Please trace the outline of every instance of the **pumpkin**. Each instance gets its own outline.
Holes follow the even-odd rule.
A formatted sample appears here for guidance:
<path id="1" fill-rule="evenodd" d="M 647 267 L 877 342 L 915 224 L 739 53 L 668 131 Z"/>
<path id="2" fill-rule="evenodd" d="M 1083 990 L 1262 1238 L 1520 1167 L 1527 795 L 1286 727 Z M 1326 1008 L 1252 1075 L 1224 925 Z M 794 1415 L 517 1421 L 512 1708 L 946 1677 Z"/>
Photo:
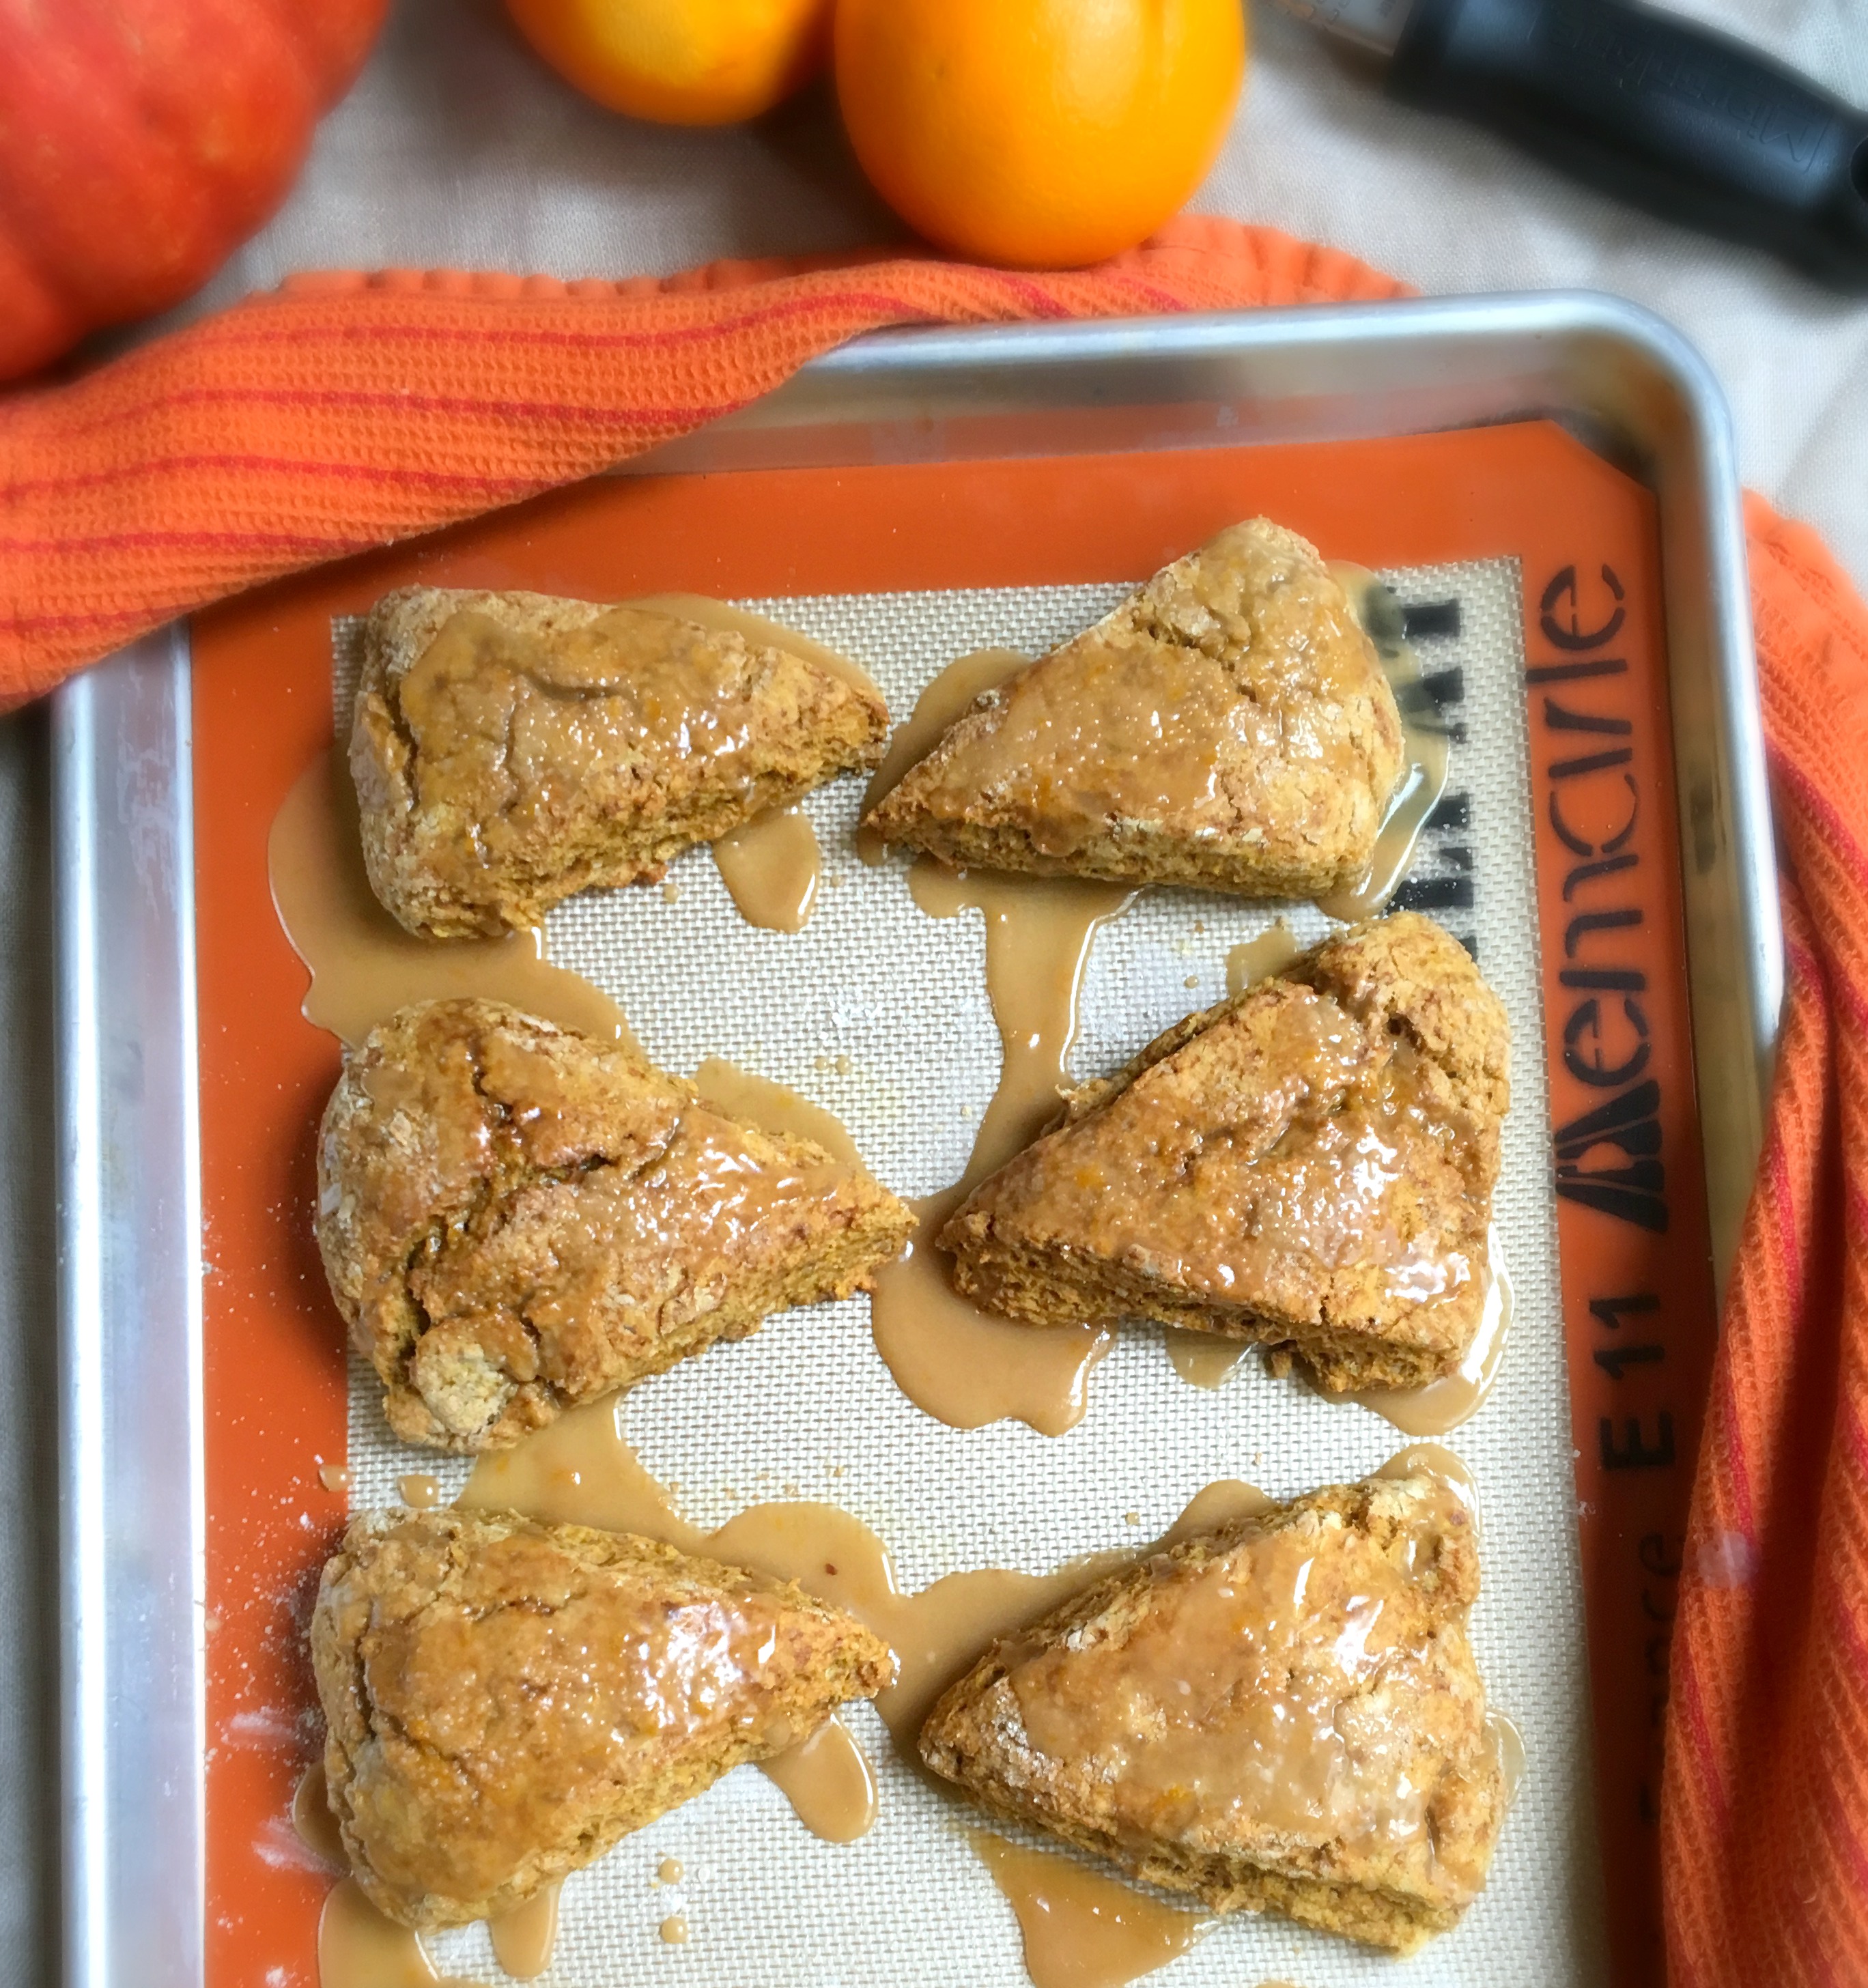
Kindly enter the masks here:
<path id="1" fill-rule="evenodd" d="M 348 86 L 380 26 L 388 0 L 0 0 L 0 378 L 15 377 L 51 359 L 91 330 L 164 308 L 198 288 L 283 199 L 306 154 L 316 118 Z"/>

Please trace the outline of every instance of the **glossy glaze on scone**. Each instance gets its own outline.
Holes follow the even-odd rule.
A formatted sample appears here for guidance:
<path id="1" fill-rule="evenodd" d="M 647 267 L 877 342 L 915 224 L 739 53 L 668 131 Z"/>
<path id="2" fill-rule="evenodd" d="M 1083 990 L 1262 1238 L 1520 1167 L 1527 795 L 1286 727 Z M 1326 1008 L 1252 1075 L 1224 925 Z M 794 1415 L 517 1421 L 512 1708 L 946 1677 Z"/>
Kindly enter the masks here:
<path id="1" fill-rule="evenodd" d="M 357 1878 L 379 1909 L 416 1928 L 451 1925 L 505 1911 L 708 1787 L 736 1764 L 768 1758 L 810 1736 L 838 1704 L 885 1687 L 895 1670 L 888 1648 L 854 1618 L 780 1582 L 689 1555 L 648 1539 L 528 1520 L 512 1513 L 390 1511 L 357 1516 L 324 1570 L 310 1629 L 313 1659 L 327 1723 L 326 1768 L 330 1800 Z"/>
<path id="2" fill-rule="evenodd" d="M 774 1310 L 849 1293 L 906 1240 L 912 1212 L 863 1171 L 802 1138 L 772 1136 L 706 1108 L 691 1085 L 611 1047 L 492 1002 L 456 999 L 404 1008 L 349 1053 L 320 1131 L 316 1234 L 333 1296 L 384 1384 L 389 1423 L 404 1438 L 462 1452 L 508 1445 L 571 1405 L 662 1369 L 719 1340 L 745 1337 Z"/>
<path id="3" fill-rule="evenodd" d="M 1464 1627 L 1480 1580 L 1471 1510 L 1444 1479 L 1423 1473 L 1332 1488 L 1182 1542 L 1097 1584 L 1073 1602 L 992 1651 L 942 1699 L 922 1727 L 919 1750 L 929 1766 L 995 1812 L 1037 1826 L 1142 1878 L 1223 1912 L 1268 1910 L 1403 1953 L 1451 1925 L 1482 1886 L 1507 1800 L 1498 1752 Z"/>
<path id="4" fill-rule="evenodd" d="M 438 938 L 492 934 L 538 925 L 550 905 L 583 888 L 658 881 L 672 857 L 791 801 L 837 774 L 879 759 L 889 720 L 881 698 L 811 658 L 660 611 L 540 596 L 415 587 L 386 596 L 368 617 L 350 747 L 367 874 L 380 900 L 410 930 Z"/>
<path id="5" fill-rule="evenodd" d="M 1509 1104 L 1509 1033 L 1504 1009 L 1460 944 L 1422 915 L 1403 913 L 1346 929 L 1275 977 L 1182 1022 L 1115 1075 L 1072 1094 L 1063 1121 L 979 1187 L 938 1239 L 955 1256 L 955 1284 L 974 1300 L 1035 1326 L 1138 1316 L 1267 1344 L 1331 1390 L 1421 1385 L 1457 1368 L 1481 1314 L 1501 1121 Z"/>
<path id="6" fill-rule="evenodd" d="M 865 825 L 884 839 L 928 852 L 955 866 L 1211 887 L 1254 897 L 1317 897 L 1355 883 L 1365 871 L 1403 759 L 1401 721 L 1374 648 L 1342 587 L 1310 544 L 1261 518 L 1228 529 L 1200 550 L 1166 566 L 1100 622 L 983 696 L 868 814 Z"/>

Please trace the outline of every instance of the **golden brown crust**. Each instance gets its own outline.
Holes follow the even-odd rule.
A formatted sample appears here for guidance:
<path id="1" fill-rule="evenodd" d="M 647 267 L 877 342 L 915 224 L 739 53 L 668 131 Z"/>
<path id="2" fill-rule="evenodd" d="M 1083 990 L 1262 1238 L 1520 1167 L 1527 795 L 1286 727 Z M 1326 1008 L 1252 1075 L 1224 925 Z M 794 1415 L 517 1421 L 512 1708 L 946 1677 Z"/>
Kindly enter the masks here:
<path id="1" fill-rule="evenodd" d="M 1403 1033 L 1445 1073 L 1458 1104 L 1494 1138 L 1510 1106 L 1510 1029 L 1502 1003 L 1482 978 L 1470 953 L 1433 921 L 1420 913 L 1400 912 L 1336 931 L 1282 975 L 1333 996 L 1372 1030 Z"/>
<path id="2" fill-rule="evenodd" d="M 839 773 L 874 764 L 882 752 L 888 715 L 880 698 L 814 658 L 668 614 L 528 594 L 413 587 L 384 597 L 367 619 L 350 747 L 367 869 L 377 896 L 408 929 L 437 938 L 487 935 L 538 925 L 551 904 L 585 888 L 658 881 L 672 857 L 698 842 L 715 840 L 766 809 L 786 805 Z"/>
<path id="3" fill-rule="evenodd" d="M 574 1403 L 632 1383 L 720 1340 L 745 1337 L 778 1308 L 848 1295 L 904 1245 L 913 1213 L 865 1172 L 804 1139 L 770 1135 L 707 1109 L 692 1086 L 637 1059 L 496 1002 L 456 999 L 404 1008 L 350 1053 L 320 1131 L 316 1235 L 333 1297 L 384 1384 L 389 1423 L 404 1438 L 459 1452 L 508 1446 Z"/>
<path id="4" fill-rule="evenodd" d="M 977 1189 L 941 1233 L 962 1291 L 1010 1317 L 1039 1325 L 1132 1315 L 1262 1343 L 1298 1358 L 1326 1389 L 1420 1386 L 1456 1368 L 1481 1317 L 1501 1116 L 1509 1105 L 1508 1027 L 1503 1008 L 1460 944 L 1421 915 L 1404 913 L 1347 929 L 1273 979 L 1176 1024 L 1115 1075 L 1071 1094 L 1061 1122 Z"/>
<path id="5" fill-rule="evenodd" d="M 1403 1953 L 1451 1925 L 1482 1885 L 1508 1797 L 1464 1625 L 1479 1585 L 1477 1544 L 1467 1506 L 1442 1479 L 1423 1475 L 1335 1487 L 1188 1540 L 1107 1577 L 1041 1622 L 994 1648 L 940 1699 L 922 1729 L 919 1750 L 928 1765 L 997 1814 L 1040 1827 L 1146 1880 L 1225 1912 L 1269 1910 Z"/>
<path id="6" fill-rule="evenodd" d="M 795 1587 L 684 1554 L 645 1538 L 533 1522 L 508 1513 L 374 1513 L 354 1518 L 321 1579 L 310 1640 L 327 1725 L 326 1769 L 330 1802 L 357 1878 L 380 1910 L 416 1928 L 455 1925 L 506 1910 L 706 1787 L 736 1764 L 769 1757 L 810 1735 L 841 1702 L 875 1694 L 894 1675 L 891 1652 L 861 1623 Z"/>
<path id="7" fill-rule="evenodd" d="M 1099 623 L 980 699 L 868 815 L 865 825 L 883 838 L 932 853 L 951 865 L 1212 887 L 1253 897 L 1316 897 L 1358 882 L 1365 871 L 1403 759 L 1400 718 L 1376 652 L 1342 587 L 1308 542 L 1262 518 L 1229 528 L 1201 549 L 1166 567 Z"/>

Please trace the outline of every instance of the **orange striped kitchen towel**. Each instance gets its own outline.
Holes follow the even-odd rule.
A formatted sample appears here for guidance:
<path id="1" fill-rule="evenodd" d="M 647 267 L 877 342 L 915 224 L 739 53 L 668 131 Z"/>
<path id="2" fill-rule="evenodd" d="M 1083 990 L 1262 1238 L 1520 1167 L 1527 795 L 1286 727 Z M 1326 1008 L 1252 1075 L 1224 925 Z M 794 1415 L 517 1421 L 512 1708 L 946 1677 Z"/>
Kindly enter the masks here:
<path id="1" fill-rule="evenodd" d="M 42 692 L 72 669 L 175 615 L 267 579 L 494 509 L 588 475 L 760 396 L 817 353 L 873 327 L 905 323 L 1054 319 L 1393 296 L 1404 288 L 1346 256 L 1267 230 L 1186 217 L 1140 248 L 1092 272 L 1034 275 L 902 255 L 841 258 L 818 265 L 725 263 L 666 282 L 578 282 L 440 272 L 307 277 L 126 356 L 73 383 L 0 395 L 0 710 Z"/>
<path id="2" fill-rule="evenodd" d="M 1788 999 L 1767 1138 L 1727 1305 L 1694 1494 L 1675 1635 L 1662 1810 L 1663 1882 L 1672 1988 L 1859 1988 L 1868 1981 L 1868 610 L 1813 532 L 1747 500 L 1753 597 L 1788 937 Z"/>
<path id="3" fill-rule="evenodd" d="M 888 255 L 817 265 L 720 265 L 667 282 L 579 283 L 434 275 L 306 279 L 68 384 L 0 397 L 0 707 L 23 701 L 143 628 L 269 577 L 487 510 L 591 473 L 757 397 L 811 356 L 861 331 L 888 324 L 1099 316 L 1392 296 L 1403 287 L 1346 257 L 1267 230 L 1187 218 L 1133 254 L 1094 271 L 1038 276 Z M 1802 1988 L 1868 1983 L 1868 612 L 1815 538 L 1753 500 L 1749 513 L 1755 604 L 1792 952 L 1783 1053 L 1764 1161 L 1730 1296 L 1694 1503 L 1676 1643 L 1661 1831 L 1673 1988 Z"/>

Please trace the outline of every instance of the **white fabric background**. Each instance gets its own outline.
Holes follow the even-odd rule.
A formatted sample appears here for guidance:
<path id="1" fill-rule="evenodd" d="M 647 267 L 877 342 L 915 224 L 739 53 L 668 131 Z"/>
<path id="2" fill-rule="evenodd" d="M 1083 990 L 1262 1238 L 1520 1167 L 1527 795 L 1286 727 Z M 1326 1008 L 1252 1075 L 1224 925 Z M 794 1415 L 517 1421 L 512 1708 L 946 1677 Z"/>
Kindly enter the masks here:
<path id="1" fill-rule="evenodd" d="M 1622 292 L 1671 317 L 1707 353 L 1732 402 L 1746 477 L 1777 503 L 1816 524 L 1865 589 L 1868 576 L 1868 305 L 1832 299 L 1759 255 L 1701 240 L 1577 189 L 1494 138 L 1388 103 L 1318 39 L 1254 0 L 1255 59 L 1236 130 L 1196 205 L 1335 242 L 1432 292 L 1584 284 Z M 304 267 L 462 265 L 608 275 L 668 271 L 719 255 L 774 253 L 886 239 L 894 228 L 844 156 L 821 100 L 810 96 L 753 129 L 715 133 L 665 132 L 614 119 L 584 103 L 516 49 L 492 0 L 404 0 L 360 85 L 323 127 L 301 185 L 279 215 L 176 320 Z M 0 1984 L 39 1984 L 53 1974 L 52 1275 L 55 1236 L 45 1150 L 50 1142 L 50 942 L 43 718 L 36 712 L 0 724 L 0 1077 L 16 1128 L 0 1177 L 0 1489 L 10 1518 L 0 1540 Z M 1868 0 L 1673 0 L 1675 5 L 1746 36 L 1859 103 L 1868 103 Z"/>

